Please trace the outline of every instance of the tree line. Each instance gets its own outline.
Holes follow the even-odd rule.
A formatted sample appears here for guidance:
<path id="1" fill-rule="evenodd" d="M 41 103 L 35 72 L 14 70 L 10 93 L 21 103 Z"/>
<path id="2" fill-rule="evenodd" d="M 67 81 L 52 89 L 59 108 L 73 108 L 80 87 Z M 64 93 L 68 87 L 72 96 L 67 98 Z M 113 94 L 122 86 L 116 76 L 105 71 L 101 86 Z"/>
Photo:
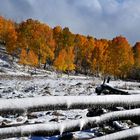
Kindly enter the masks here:
<path id="1" fill-rule="evenodd" d="M 46 24 L 39 22 L 38 20 L 28 19 L 19 23 L 13 21 L 0 16 L 0 42 L 5 44 L 7 52 L 14 57 L 19 57 L 19 64 L 27 65 L 35 67 L 39 67 L 43 66 L 45 70 L 47 64 L 53 66 L 56 70 L 69 73 L 69 72 L 74 71 L 78 73 L 92 74 L 97 75 L 110 75 L 121 78 L 136 78 L 140 77 L 139 73 L 140 69 L 140 42 L 138 42 L 133 46 L 131 46 L 127 39 L 122 36 L 117 36 L 111 40 L 105 39 L 98 39 L 91 36 L 86 36 L 79 34 L 75 34 L 70 31 L 68 27 L 63 28 L 59 26 L 52 28 Z"/>

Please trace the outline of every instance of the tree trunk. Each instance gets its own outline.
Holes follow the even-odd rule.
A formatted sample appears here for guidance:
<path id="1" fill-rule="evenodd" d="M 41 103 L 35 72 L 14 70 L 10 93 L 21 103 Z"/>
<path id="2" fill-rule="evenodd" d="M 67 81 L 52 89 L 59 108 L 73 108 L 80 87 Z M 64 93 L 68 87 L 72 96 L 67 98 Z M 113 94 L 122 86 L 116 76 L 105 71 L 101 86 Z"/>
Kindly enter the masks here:
<path id="1" fill-rule="evenodd" d="M 40 97 L 32 98 L 14 99 L 1 99 L 0 104 L 0 114 L 9 113 L 22 113 L 26 111 L 28 112 L 43 111 L 60 109 L 62 110 L 73 109 L 77 109 L 96 108 L 106 108 L 122 106 L 123 107 L 140 107 L 140 95 L 107 95 L 103 96 L 58 96 Z"/>
<path id="2" fill-rule="evenodd" d="M 134 127 L 134 128 L 126 130 L 121 131 L 107 135 L 95 138 L 89 140 L 139 140 L 140 136 L 140 127 Z"/>
<path id="3" fill-rule="evenodd" d="M 133 119 L 131 118 L 140 117 L 140 109 L 132 109 L 134 110 L 129 110 L 119 111 L 107 113 L 103 115 L 95 117 L 87 118 L 76 120 L 65 121 L 61 123 L 55 123 L 39 124 L 35 124 L 19 126 L 14 127 L 0 128 L 0 138 L 3 139 L 15 137 L 20 137 L 32 135 L 39 136 L 49 136 L 58 135 L 62 134 L 66 132 L 72 132 L 82 130 L 84 130 L 96 127 L 99 125 L 102 125 L 103 123 L 107 123 L 111 121 Z M 133 128 L 129 130 L 124 130 L 126 131 L 119 132 L 105 136 L 93 139 L 96 140 L 97 140 L 101 138 L 101 140 L 105 138 L 108 140 L 116 140 L 120 138 L 125 138 L 126 136 L 129 138 L 131 135 L 131 131 L 132 133 L 133 131 L 132 136 L 138 136 L 140 133 L 140 127 L 136 127 L 138 128 Z M 120 133 L 119 135 L 117 134 Z M 125 135 L 126 133 L 127 135 Z M 139 131 L 136 131 L 137 130 Z M 114 136 L 116 137 L 113 137 Z"/>

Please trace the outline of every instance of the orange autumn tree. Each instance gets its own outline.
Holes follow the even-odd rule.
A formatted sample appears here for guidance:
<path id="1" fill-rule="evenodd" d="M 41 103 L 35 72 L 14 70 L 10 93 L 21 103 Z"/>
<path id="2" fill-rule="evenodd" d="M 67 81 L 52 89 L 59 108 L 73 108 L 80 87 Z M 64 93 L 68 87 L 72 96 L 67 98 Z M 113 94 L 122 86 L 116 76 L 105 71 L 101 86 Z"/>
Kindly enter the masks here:
<path id="1" fill-rule="evenodd" d="M 59 53 L 58 57 L 56 58 L 54 62 L 54 66 L 55 66 L 57 70 L 64 71 L 66 71 L 67 65 L 66 67 L 65 59 L 67 56 L 66 50 L 64 49 L 62 49 Z"/>
<path id="2" fill-rule="evenodd" d="M 38 61 L 39 65 L 44 64 L 44 68 L 45 66 L 47 61 L 53 61 L 54 57 L 54 52 L 55 42 L 53 38 L 53 33 L 51 28 L 45 24 L 43 24 L 36 20 L 29 19 L 25 22 L 23 22 L 19 25 L 18 32 L 18 41 L 21 48 L 29 49 L 33 51 L 38 59 Z"/>
<path id="3" fill-rule="evenodd" d="M 72 47 L 71 46 L 68 50 L 67 48 L 67 55 L 65 59 L 65 61 L 67 68 L 66 69 L 68 72 L 68 74 L 70 70 L 71 71 L 75 69 L 74 59 L 75 57 L 74 52 Z"/>
<path id="4" fill-rule="evenodd" d="M 69 50 L 62 49 L 59 54 L 57 58 L 55 59 L 54 64 L 54 65 L 58 71 L 59 70 L 65 72 L 67 71 L 69 74 L 69 71 L 71 71 L 75 69 L 74 61 L 74 57 L 73 48 L 69 48 Z"/>
<path id="5" fill-rule="evenodd" d="M 17 48 L 17 43 L 16 45 L 17 37 L 17 33 L 16 31 L 14 22 L 10 20 L 6 20 L 6 19 L 0 16 L 0 41 L 4 43 L 5 43 L 6 49 L 10 54 L 14 54 Z"/>
<path id="6" fill-rule="evenodd" d="M 32 66 L 36 67 L 38 64 L 38 60 L 35 54 L 32 50 L 28 50 L 22 49 L 21 51 L 19 63 L 24 65 L 27 66 L 25 65 Z"/>
<path id="7" fill-rule="evenodd" d="M 57 57 L 60 51 L 65 48 L 66 50 L 69 49 L 69 48 L 74 46 L 74 37 L 75 37 L 73 33 L 70 32 L 68 27 L 66 27 L 63 29 L 59 26 L 58 26 L 54 28 L 53 31 L 53 35 L 56 43 L 55 52 L 55 57 Z"/>
<path id="8" fill-rule="evenodd" d="M 84 73 L 88 73 L 86 72 L 90 71 L 91 67 L 91 62 L 92 52 L 94 48 L 94 38 L 89 36 L 85 37 L 87 36 L 79 35 L 78 33 L 75 37 L 75 45 L 74 49 L 75 53 L 75 58 L 76 70 L 79 71 L 84 71 Z"/>
<path id="9" fill-rule="evenodd" d="M 131 70 L 129 71 L 128 76 L 131 80 L 132 79 L 139 80 L 140 78 L 140 42 L 136 42 L 136 43 L 132 49 L 132 50 L 134 54 L 134 64 Z"/>
<path id="10" fill-rule="evenodd" d="M 138 42 L 134 45 L 133 49 L 134 55 L 134 67 L 139 68 L 140 70 L 140 42 Z"/>
<path id="11" fill-rule="evenodd" d="M 56 44 L 55 51 L 55 56 L 54 65 L 56 68 L 56 69 L 67 72 L 71 71 L 71 70 L 75 69 L 74 60 L 74 53 L 73 49 L 74 43 L 74 34 L 71 33 L 67 27 L 63 29 L 59 26 L 58 26 L 53 29 L 53 33 Z"/>
<path id="12" fill-rule="evenodd" d="M 63 28 L 63 30 L 61 26 L 57 26 L 52 29 L 48 25 L 32 19 L 29 19 L 20 23 L 16 23 L 10 20 L 0 17 L 0 43 L 5 44 L 7 52 L 14 56 L 20 53 L 19 58 L 19 62 L 26 65 L 35 66 L 39 65 L 40 66 L 44 65 L 44 69 L 47 64 L 55 66 L 58 70 L 65 71 L 71 71 L 73 70 L 87 74 L 91 73 L 95 73 L 104 75 L 108 74 L 121 78 L 127 77 L 127 75 L 131 69 L 139 69 L 140 65 L 139 60 L 140 62 L 140 43 L 136 43 L 133 49 L 131 47 L 129 43 L 125 37 L 121 36 L 116 37 L 111 40 L 101 39 L 95 39 L 90 36 L 86 36 L 78 34 L 74 34 L 70 31 L 68 27 Z"/>
<path id="13" fill-rule="evenodd" d="M 125 37 L 119 36 L 117 37 L 115 37 L 111 42 L 109 46 L 110 55 L 109 53 L 111 60 L 110 65 L 111 69 L 110 74 L 111 74 L 118 77 L 126 77 L 127 75 L 127 74 L 133 65 L 134 63 L 133 53 L 130 45 Z"/>
<path id="14" fill-rule="evenodd" d="M 83 61 L 85 57 L 83 56 L 85 56 L 83 52 L 85 51 L 83 51 L 84 45 L 85 44 L 87 40 L 85 36 L 78 34 L 75 36 L 75 44 L 74 48 L 75 54 L 75 59 L 76 71 L 79 71 L 77 72 L 82 71 L 82 61 Z"/>
<path id="15" fill-rule="evenodd" d="M 108 70 L 108 58 L 109 60 L 108 55 L 108 40 L 104 39 L 97 40 L 96 38 L 95 43 L 95 47 L 92 53 L 92 61 L 91 59 L 92 63 L 92 68 L 93 72 L 97 74 L 98 75 L 99 73 L 104 74 L 106 74 Z"/>
<path id="16" fill-rule="evenodd" d="M 63 44 L 61 40 L 62 40 L 62 28 L 59 26 L 57 26 L 53 28 L 53 37 L 55 41 L 55 48 L 54 52 L 55 58 L 57 57 L 60 51 L 61 49 L 62 51 L 62 48 Z"/>

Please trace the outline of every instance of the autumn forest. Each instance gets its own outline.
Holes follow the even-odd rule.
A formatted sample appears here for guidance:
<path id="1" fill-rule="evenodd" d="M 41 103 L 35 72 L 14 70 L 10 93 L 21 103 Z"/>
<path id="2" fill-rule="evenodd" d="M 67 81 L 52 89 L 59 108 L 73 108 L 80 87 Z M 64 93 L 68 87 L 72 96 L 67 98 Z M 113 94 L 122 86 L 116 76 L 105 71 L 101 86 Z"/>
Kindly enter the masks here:
<path id="1" fill-rule="evenodd" d="M 16 23 L 13 21 L 0 16 L 0 43 L 5 45 L 7 52 L 13 56 L 18 58 L 18 62 L 23 65 L 27 65 L 35 67 L 44 67 L 44 69 L 49 65 L 55 67 L 53 68 L 59 71 L 68 73 L 72 71 L 79 73 L 98 75 L 111 75 L 120 78 L 131 78 L 136 79 L 140 77 L 139 73 L 140 69 L 140 42 L 138 42 L 133 46 L 131 46 L 127 39 L 122 36 L 117 36 L 111 40 L 105 39 L 97 39 L 91 36 L 86 36 L 79 34 L 75 34 L 70 31 L 67 27 L 63 28 L 59 26 L 52 28 L 45 24 L 33 19 L 29 19 L 20 23 Z"/>

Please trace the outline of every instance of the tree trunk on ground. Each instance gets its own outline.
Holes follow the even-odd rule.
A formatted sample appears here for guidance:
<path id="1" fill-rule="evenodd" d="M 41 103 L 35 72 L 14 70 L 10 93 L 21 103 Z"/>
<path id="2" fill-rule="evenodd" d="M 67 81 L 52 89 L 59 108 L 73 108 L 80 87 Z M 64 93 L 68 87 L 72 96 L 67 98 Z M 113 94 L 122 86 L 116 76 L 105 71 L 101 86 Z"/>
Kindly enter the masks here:
<path id="1" fill-rule="evenodd" d="M 109 123 L 110 121 L 123 120 L 131 119 L 136 117 L 140 117 L 140 109 L 132 109 L 134 110 L 129 110 L 119 111 L 107 113 L 103 115 L 95 117 L 87 118 L 76 120 L 65 121 L 61 123 L 55 123 L 39 124 L 35 124 L 19 126 L 14 127 L 0 128 L 0 138 L 3 139 L 15 137 L 20 137 L 32 135 L 39 136 L 49 136 L 58 135 L 62 134 L 66 132 L 72 132 L 81 130 L 85 130 L 96 127 L 105 123 Z M 133 131 L 132 136 L 136 136 L 140 135 L 140 127 L 136 127 L 138 128 L 132 128 L 132 129 L 119 132 L 105 136 L 93 139 L 96 140 L 105 140 L 102 138 L 107 138 L 107 140 L 115 140 L 121 138 L 127 138 L 131 137 L 131 131 L 132 133 Z M 113 137 L 114 136 L 116 137 Z"/>
<path id="2" fill-rule="evenodd" d="M 32 98 L 14 99 L 1 99 L 0 104 L 0 114 L 9 113 L 22 113 L 26 111 L 28 112 L 43 111 L 60 109 L 62 110 L 73 109 L 77 109 L 96 108 L 108 108 L 121 106 L 124 107 L 140 107 L 140 95 L 107 95 L 103 96 L 56 96 L 40 97 Z"/>

